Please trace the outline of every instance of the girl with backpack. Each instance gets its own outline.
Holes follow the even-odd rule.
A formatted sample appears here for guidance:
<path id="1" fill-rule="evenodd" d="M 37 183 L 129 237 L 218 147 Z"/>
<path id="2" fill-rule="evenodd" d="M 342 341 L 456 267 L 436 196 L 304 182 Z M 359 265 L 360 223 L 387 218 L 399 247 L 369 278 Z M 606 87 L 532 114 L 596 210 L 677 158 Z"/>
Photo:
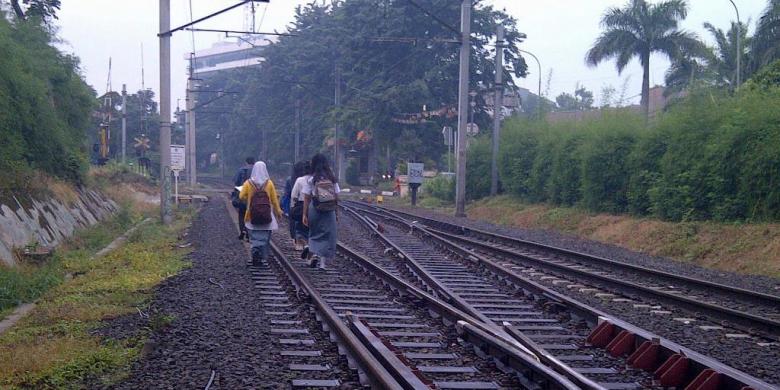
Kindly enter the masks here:
<path id="1" fill-rule="evenodd" d="M 325 269 L 327 260 L 334 259 L 336 254 L 337 240 L 337 207 L 338 195 L 340 191 L 337 180 L 330 167 L 327 158 L 322 154 L 316 154 L 311 161 L 311 176 L 307 180 L 302 192 L 304 196 L 303 224 L 309 227 L 309 246 L 303 250 L 302 257 L 307 258 L 309 250 L 313 255 L 310 266 Z"/>
<path id="2" fill-rule="evenodd" d="M 302 251 L 308 239 L 309 234 L 309 230 L 307 226 L 303 225 L 303 206 L 305 198 L 302 191 L 311 175 L 311 166 L 309 161 L 300 161 L 294 165 L 293 182 L 294 182 L 291 193 L 290 224 L 292 227 L 294 243 L 296 251 Z"/>
<path id="3" fill-rule="evenodd" d="M 253 166 L 250 178 L 243 184 L 238 198 L 247 204 L 247 210 L 244 216 L 244 222 L 249 234 L 253 266 L 258 266 L 267 261 L 269 245 L 272 231 L 278 229 L 277 219 L 282 217 L 282 212 L 279 204 L 279 200 L 273 183 L 269 176 L 265 162 L 258 161 Z"/>

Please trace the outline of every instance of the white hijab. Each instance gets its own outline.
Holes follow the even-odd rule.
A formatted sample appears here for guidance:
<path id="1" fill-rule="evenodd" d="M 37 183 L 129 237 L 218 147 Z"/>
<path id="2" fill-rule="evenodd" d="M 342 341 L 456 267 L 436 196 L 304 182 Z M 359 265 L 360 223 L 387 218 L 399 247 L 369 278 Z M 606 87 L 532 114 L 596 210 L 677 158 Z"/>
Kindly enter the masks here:
<path id="1" fill-rule="evenodd" d="M 257 161 L 253 166 L 250 178 L 257 186 L 263 186 L 268 179 L 269 179 L 269 175 L 265 163 L 261 161 Z"/>

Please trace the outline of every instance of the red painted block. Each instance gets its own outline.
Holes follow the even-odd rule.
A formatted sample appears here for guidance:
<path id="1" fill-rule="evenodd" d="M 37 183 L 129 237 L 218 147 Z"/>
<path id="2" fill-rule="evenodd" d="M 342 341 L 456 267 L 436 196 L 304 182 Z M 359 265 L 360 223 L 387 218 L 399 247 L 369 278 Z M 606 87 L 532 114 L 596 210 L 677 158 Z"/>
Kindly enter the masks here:
<path id="1" fill-rule="evenodd" d="M 645 341 L 638 349 L 631 354 L 627 360 L 627 363 L 633 367 L 647 371 L 652 371 L 657 367 L 658 353 L 661 346 L 650 341 Z"/>
<path id="2" fill-rule="evenodd" d="M 721 374 L 711 369 L 704 369 L 684 390 L 717 390 L 721 380 Z"/>
<path id="3" fill-rule="evenodd" d="M 633 350 L 635 338 L 635 335 L 629 331 L 623 330 L 607 345 L 606 349 L 611 355 L 616 357 L 621 356 L 630 352 Z"/>
<path id="4" fill-rule="evenodd" d="M 685 379 L 689 364 L 689 359 L 681 354 L 676 354 L 669 357 L 654 373 L 655 377 L 659 379 L 661 387 L 674 387 L 681 386 L 685 380 Z"/>
<path id="5" fill-rule="evenodd" d="M 615 326 L 607 321 L 604 321 L 597 326 L 590 334 L 587 338 L 586 342 L 594 346 L 599 347 L 603 347 L 607 346 L 613 337 Z"/>

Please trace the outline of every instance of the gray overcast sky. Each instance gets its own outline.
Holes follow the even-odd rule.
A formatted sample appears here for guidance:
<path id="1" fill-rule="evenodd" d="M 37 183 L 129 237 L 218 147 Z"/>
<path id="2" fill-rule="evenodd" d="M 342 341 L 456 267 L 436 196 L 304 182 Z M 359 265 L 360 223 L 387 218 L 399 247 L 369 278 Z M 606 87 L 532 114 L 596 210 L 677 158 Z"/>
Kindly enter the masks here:
<path id="1" fill-rule="evenodd" d="M 124 82 L 132 92 L 141 88 L 141 44 L 144 48 L 145 85 L 159 92 L 158 47 L 158 0 L 65 0 L 59 15 L 60 36 L 65 40 L 62 49 L 80 56 L 87 81 L 101 94 L 105 92 L 109 57 L 113 59 L 112 82 L 114 90 L 120 90 Z M 590 68 L 584 64 L 584 55 L 599 33 L 599 18 L 608 7 L 623 5 L 627 0 L 484 0 L 500 9 L 504 9 L 518 20 L 519 29 L 529 36 L 522 48 L 536 54 L 542 62 L 542 75 L 546 85 L 547 72 L 554 69 L 549 92 L 553 97 L 562 92 L 572 92 L 578 82 L 595 92 L 597 99 L 603 86 L 611 85 L 620 90 L 625 78 L 629 77 L 627 96 L 639 95 L 642 70 L 635 60 L 619 77 L 612 62 L 605 63 L 596 68 Z M 689 0 L 689 16 L 683 23 L 684 28 L 694 31 L 708 42 L 713 42 L 701 25 L 706 21 L 725 29 L 736 16 L 729 0 Z M 257 4 L 258 31 L 284 30 L 293 19 L 295 7 L 312 0 L 271 0 L 270 4 Z M 176 108 L 177 100 L 183 98 L 186 82 L 186 54 L 192 51 L 193 39 L 189 32 L 179 32 L 172 38 L 172 108 Z M 190 21 L 189 2 L 193 5 L 193 17 L 197 18 L 236 3 L 236 0 L 171 0 L 173 27 Z M 247 27 L 248 12 L 240 8 L 201 24 L 202 28 L 242 29 Z M 767 4 L 767 0 L 736 0 L 743 20 L 751 19 L 751 32 L 756 20 Z M 651 61 L 651 84 L 662 84 L 668 61 L 656 55 Z M 197 50 L 209 47 L 224 36 L 217 33 L 196 33 L 194 43 Z M 531 75 L 518 83 L 534 91 L 537 87 L 538 73 L 533 59 L 527 58 Z"/>

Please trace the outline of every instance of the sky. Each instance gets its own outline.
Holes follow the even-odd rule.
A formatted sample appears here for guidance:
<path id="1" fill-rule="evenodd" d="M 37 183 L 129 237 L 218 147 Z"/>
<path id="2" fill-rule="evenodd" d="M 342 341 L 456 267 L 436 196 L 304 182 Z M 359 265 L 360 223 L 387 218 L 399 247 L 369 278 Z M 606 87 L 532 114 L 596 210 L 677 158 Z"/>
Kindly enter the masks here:
<path id="1" fill-rule="evenodd" d="M 130 92 L 140 90 L 142 83 L 141 70 L 143 62 L 145 87 L 159 93 L 159 77 L 158 0 L 64 0 L 57 22 L 62 40 L 61 50 L 79 55 L 86 80 L 100 95 L 107 90 L 109 57 L 112 59 L 111 84 L 113 90 L 120 91 L 124 83 Z M 599 103 L 602 88 L 610 85 L 620 92 L 625 84 L 625 96 L 637 101 L 641 85 L 641 68 L 635 60 L 619 75 L 610 60 L 592 69 L 584 63 L 585 54 L 600 32 L 599 19 L 607 8 L 625 4 L 627 0 L 483 0 L 482 2 L 504 10 L 517 19 L 519 29 L 529 37 L 520 47 L 533 53 L 540 59 L 542 70 L 542 92 L 546 92 L 549 78 L 549 96 L 553 98 L 563 92 L 572 93 L 578 83 L 594 92 Z M 207 48 L 225 37 L 220 33 L 194 33 L 183 31 L 173 35 L 171 43 L 172 78 L 172 112 L 177 106 L 184 107 L 187 64 L 185 58 L 191 51 Z M 735 12 L 729 0 L 688 0 L 689 14 L 682 27 L 695 33 L 711 44 L 713 38 L 701 27 L 705 21 L 726 30 L 730 21 L 736 19 Z M 309 3 L 313 0 L 271 0 L 270 4 L 256 3 L 256 31 L 284 31 L 293 19 L 296 6 Z M 238 0 L 171 0 L 171 26 L 175 27 L 234 4 Z M 202 23 L 198 27 L 239 30 L 251 27 L 249 12 L 242 7 Z M 750 31 L 754 29 L 756 21 L 767 4 L 767 0 L 734 0 L 738 7 L 742 21 L 751 20 Z M 662 56 L 656 55 L 651 58 L 651 85 L 663 83 L 663 76 L 670 63 Z M 518 81 L 519 85 L 536 92 L 539 74 L 535 60 L 526 57 L 530 73 L 527 78 Z"/>

